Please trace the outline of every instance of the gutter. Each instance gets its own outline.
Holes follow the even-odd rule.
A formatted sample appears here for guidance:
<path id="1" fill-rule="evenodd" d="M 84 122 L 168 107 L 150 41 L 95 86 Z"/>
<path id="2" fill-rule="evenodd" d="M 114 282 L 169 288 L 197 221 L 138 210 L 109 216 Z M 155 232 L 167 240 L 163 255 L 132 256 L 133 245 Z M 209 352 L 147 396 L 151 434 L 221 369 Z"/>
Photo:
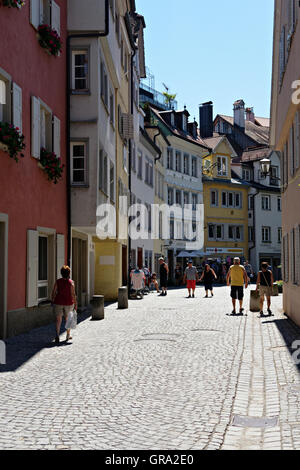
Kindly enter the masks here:
<path id="1" fill-rule="evenodd" d="M 71 222 L 72 224 L 71 215 L 71 179 L 70 166 L 71 162 L 70 147 L 70 130 L 71 124 L 70 117 L 71 85 L 71 50 L 70 46 L 71 42 L 71 39 L 78 38 L 99 38 L 108 36 L 109 32 L 109 0 L 105 0 L 105 29 L 104 33 L 71 34 L 67 36 L 67 40 L 66 47 L 67 52 L 66 56 L 67 62 L 67 122 L 66 130 L 67 146 L 67 160 L 66 164 L 67 172 L 67 219 L 68 229 L 67 252 L 67 263 L 70 267 L 71 263 L 71 253 L 72 239 Z"/>

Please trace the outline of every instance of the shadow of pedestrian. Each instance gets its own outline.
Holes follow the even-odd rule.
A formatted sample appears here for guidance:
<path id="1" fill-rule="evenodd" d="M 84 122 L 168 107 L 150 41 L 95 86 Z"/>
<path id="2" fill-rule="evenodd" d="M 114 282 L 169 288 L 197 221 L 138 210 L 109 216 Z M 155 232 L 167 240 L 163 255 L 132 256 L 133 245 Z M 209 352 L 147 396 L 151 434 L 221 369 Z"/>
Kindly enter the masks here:
<path id="1" fill-rule="evenodd" d="M 6 365 L 0 365 L 0 374 L 2 373 L 15 371 L 33 358 L 37 354 L 44 349 L 61 348 L 72 345 L 73 344 L 62 340 L 57 345 L 54 341 L 56 335 L 54 322 L 52 324 L 31 330 L 27 333 L 10 338 L 5 340 L 6 348 Z M 78 315 L 78 324 L 79 324 L 85 321 L 90 317 L 90 313 L 88 311 Z M 64 321 L 61 330 L 61 334 L 65 332 Z"/>

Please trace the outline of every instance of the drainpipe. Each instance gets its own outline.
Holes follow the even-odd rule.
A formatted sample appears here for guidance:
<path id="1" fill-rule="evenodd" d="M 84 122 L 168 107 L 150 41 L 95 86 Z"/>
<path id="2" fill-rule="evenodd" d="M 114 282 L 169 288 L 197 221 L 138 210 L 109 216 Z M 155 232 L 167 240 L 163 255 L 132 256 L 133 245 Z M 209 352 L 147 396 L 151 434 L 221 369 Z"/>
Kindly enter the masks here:
<path id="1" fill-rule="evenodd" d="M 257 239 L 256 234 L 256 216 L 255 203 L 255 199 L 256 197 L 259 193 L 259 191 L 256 191 L 256 193 L 252 195 L 253 199 L 253 226 L 254 230 L 253 231 L 253 247 L 249 248 L 249 259 L 251 258 L 250 253 L 255 247 L 256 249 L 256 243 Z M 258 267 L 259 269 L 259 266 Z"/>
<path id="2" fill-rule="evenodd" d="M 129 165 L 128 172 L 128 182 L 129 196 L 131 199 L 132 181 L 132 139 L 129 139 L 129 160 L 128 167 Z M 134 58 L 136 54 L 136 49 L 135 49 L 131 56 L 131 90 L 130 105 L 130 109 L 131 115 L 133 115 L 134 105 L 133 95 L 134 91 L 134 82 L 133 78 L 134 62 Z M 128 277 L 127 281 L 128 287 L 128 298 L 130 294 L 131 283 L 130 274 L 131 246 L 132 248 L 130 233 L 128 229 Z M 128 221 L 129 223 L 129 218 Z"/>
<path id="3" fill-rule="evenodd" d="M 68 231 L 67 254 L 67 263 L 70 267 L 71 263 L 71 251 L 72 241 L 71 222 L 72 224 L 71 215 L 71 182 L 70 165 L 71 161 L 70 148 L 70 115 L 71 79 L 71 49 L 70 47 L 71 39 L 78 38 L 99 38 L 108 36 L 109 32 L 109 0 L 105 0 L 105 31 L 102 33 L 80 34 L 72 34 L 67 36 L 67 42 L 66 46 L 67 54 L 67 124 L 66 128 L 67 140 L 67 162 L 66 166 L 67 182 L 67 215 Z"/>

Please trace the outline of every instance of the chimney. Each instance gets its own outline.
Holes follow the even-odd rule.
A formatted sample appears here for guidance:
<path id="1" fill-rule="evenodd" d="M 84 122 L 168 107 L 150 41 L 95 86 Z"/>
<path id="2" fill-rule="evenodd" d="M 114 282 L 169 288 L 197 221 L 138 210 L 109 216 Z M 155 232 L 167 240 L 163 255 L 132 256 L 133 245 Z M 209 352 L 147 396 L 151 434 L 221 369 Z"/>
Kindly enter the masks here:
<path id="1" fill-rule="evenodd" d="M 203 138 L 208 138 L 213 137 L 213 103 L 211 100 L 210 102 L 202 103 L 200 106 L 199 112 L 200 116 L 200 136 Z"/>
<path id="2" fill-rule="evenodd" d="M 242 128 L 243 129 L 245 129 L 245 104 L 243 100 L 237 100 L 234 104 L 234 125 L 236 125 Z"/>
<path id="3" fill-rule="evenodd" d="M 249 122 L 255 123 L 255 116 L 253 107 L 251 108 L 246 108 L 246 121 L 251 121 Z"/>

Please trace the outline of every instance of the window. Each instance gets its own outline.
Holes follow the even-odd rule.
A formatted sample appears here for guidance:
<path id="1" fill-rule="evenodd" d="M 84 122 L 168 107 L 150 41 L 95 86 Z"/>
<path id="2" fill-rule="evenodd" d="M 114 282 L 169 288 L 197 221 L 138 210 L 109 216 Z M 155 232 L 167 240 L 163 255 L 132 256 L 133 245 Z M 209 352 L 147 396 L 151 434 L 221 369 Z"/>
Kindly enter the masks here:
<path id="1" fill-rule="evenodd" d="M 117 39 L 120 45 L 120 17 L 118 13 L 116 11 L 115 16 L 115 30 L 117 38 Z"/>
<path id="2" fill-rule="evenodd" d="M 282 242 L 282 229 L 280 226 L 278 229 L 278 236 L 277 240 L 279 244 L 280 243 Z"/>
<path id="3" fill-rule="evenodd" d="M 254 240 L 254 231 L 253 227 L 248 227 L 248 234 L 249 242 L 253 242 Z"/>
<path id="4" fill-rule="evenodd" d="M 221 225 L 216 225 L 216 239 L 222 239 L 223 237 L 223 226 Z"/>
<path id="5" fill-rule="evenodd" d="M 134 172 L 136 172 L 136 147 L 134 141 L 132 141 L 132 150 L 131 163 L 131 167 Z"/>
<path id="6" fill-rule="evenodd" d="M 195 210 L 197 209 L 198 198 L 197 194 L 192 194 L 192 209 Z"/>
<path id="7" fill-rule="evenodd" d="M 239 193 L 235 193 L 235 206 L 236 208 L 240 208 L 241 206 L 241 195 Z"/>
<path id="8" fill-rule="evenodd" d="M 234 207 L 234 193 L 230 192 L 229 194 L 228 192 L 228 207 Z"/>
<path id="9" fill-rule="evenodd" d="M 174 127 L 175 125 L 175 117 L 173 113 L 171 113 L 171 126 Z"/>
<path id="10" fill-rule="evenodd" d="M 218 205 L 218 191 L 216 190 L 211 190 L 211 206 L 213 207 L 217 207 Z"/>
<path id="11" fill-rule="evenodd" d="M 184 174 L 189 175 L 189 155 L 185 154 L 184 157 Z"/>
<path id="12" fill-rule="evenodd" d="M 52 112 L 49 107 L 36 97 L 32 96 L 32 103 L 31 142 L 31 155 L 39 160 L 41 148 L 45 148 L 49 152 L 53 151 L 60 158 L 60 121 L 57 117 L 52 115 Z"/>
<path id="13" fill-rule="evenodd" d="M 262 210 L 265 210 L 270 211 L 271 209 L 271 197 L 268 195 L 264 196 L 262 196 Z"/>
<path id="14" fill-rule="evenodd" d="M 279 186 L 279 168 L 276 166 L 271 166 L 270 171 L 271 172 L 270 179 L 270 185 L 275 186 Z"/>
<path id="15" fill-rule="evenodd" d="M 249 169 L 243 169 L 242 172 L 242 179 L 246 181 L 251 181 L 251 170 Z"/>
<path id="16" fill-rule="evenodd" d="M 138 178 L 142 179 L 143 176 L 142 175 L 143 172 L 142 171 L 143 161 L 142 152 L 139 151 L 138 154 Z"/>
<path id="17" fill-rule="evenodd" d="M 181 172 L 181 153 L 177 151 L 176 154 L 176 170 L 177 172 Z"/>
<path id="18" fill-rule="evenodd" d="M 249 210 L 253 210 L 254 208 L 254 197 L 253 195 L 249 195 L 248 200 L 248 208 Z"/>
<path id="19" fill-rule="evenodd" d="M 194 156 L 192 159 L 192 176 L 197 178 L 197 160 Z"/>
<path id="20" fill-rule="evenodd" d="M 71 184 L 78 185 L 87 183 L 87 146 L 85 142 L 72 142 L 71 145 Z"/>
<path id="21" fill-rule="evenodd" d="M 106 154 L 105 154 L 103 150 L 101 150 L 99 156 L 99 189 L 106 195 L 108 195 L 108 158 Z"/>
<path id="22" fill-rule="evenodd" d="M 101 95 L 102 99 L 108 109 L 108 77 L 107 75 L 106 68 L 103 62 L 101 61 L 100 67 L 101 85 Z"/>
<path id="23" fill-rule="evenodd" d="M 282 212 L 282 201 L 281 197 L 278 197 L 277 200 L 277 206 L 278 212 Z"/>
<path id="24" fill-rule="evenodd" d="M 38 239 L 38 301 L 40 302 L 48 299 L 49 294 L 48 293 L 48 236 L 39 236 Z"/>
<path id="25" fill-rule="evenodd" d="M 9 103 L 8 94 L 9 86 L 9 82 L 1 78 L 1 75 L 0 77 L 0 122 L 3 121 L 9 121 Z"/>
<path id="26" fill-rule="evenodd" d="M 123 167 L 125 171 L 127 171 L 128 165 L 128 151 L 126 146 L 124 144 L 123 149 Z"/>
<path id="27" fill-rule="evenodd" d="M 173 170 L 173 149 L 168 148 L 167 153 L 167 169 L 169 169 Z"/>
<path id="28" fill-rule="evenodd" d="M 189 193 L 185 192 L 184 193 L 184 205 L 188 205 L 189 203 Z"/>
<path id="29" fill-rule="evenodd" d="M 187 117 L 184 113 L 182 116 L 182 128 L 184 132 L 187 132 Z"/>
<path id="30" fill-rule="evenodd" d="M 227 207 L 228 203 L 227 202 L 228 197 L 227 199 L 227 195 L 228 196 L 227 192 L 222 192 L 222 205 L 223 207 Z"/>
<path id="31" fill-rule="evenodd" d="M 227 176 L 227 158 L 225 157 L 217 157 L 217 162 L 218 176 Z"/>
<path id="32" fill-rule="evenodd" d="M 213 224 L 209 224 L 208 229 L 208 235 L 209 239 L 213 239 L 216 237 L 214 236 L 215 230 L 215 226 Z"/>
<path id="33" fill-rule="evenodd" d="M 46 24 L 50 25 L 60 36 L 60 8 L 58 4 L 53 0 L 30 0 L 30 19 L 31 23 L 37 30 L 40 24 Z"/>
<path id="34" fill-rule="evenodd" d="M 173 188 L 168 188 L 168 205 L 171 206 L 173 205 L 174 201 L 174 192 Z"/>
<path id="35" fill-rule="evenodd" d="M 176 204 L 181 206 L 182 202 L 181 196 L 181 192 L 180 190 L 176 190 Z"/>
<path id="36" fill-rule="evenodd" d="M 111 201 L 115 201 L 115 179 L 114 170 L 114 166 L 113 162 L 110 162 L 110 197 Z"/>
<path id="37" fill-rule="evenodd" d="M 115 107 L 114 93 L 111 89 L 110 92 L 110 121 L 113 127 L 115 126 Z"/>
<path id="38" fill-rule="evenodd" d="M 271 242 L 271 227 L 262 227 L 262 242 L 267 243 Z"/>
<path id="39" fill-rule="evenodd" d="M 88 91 L 89 87 L 89 65 L 88 50 L 77 50 L 72 52 L 72 89 L 78 91 Z"/>

